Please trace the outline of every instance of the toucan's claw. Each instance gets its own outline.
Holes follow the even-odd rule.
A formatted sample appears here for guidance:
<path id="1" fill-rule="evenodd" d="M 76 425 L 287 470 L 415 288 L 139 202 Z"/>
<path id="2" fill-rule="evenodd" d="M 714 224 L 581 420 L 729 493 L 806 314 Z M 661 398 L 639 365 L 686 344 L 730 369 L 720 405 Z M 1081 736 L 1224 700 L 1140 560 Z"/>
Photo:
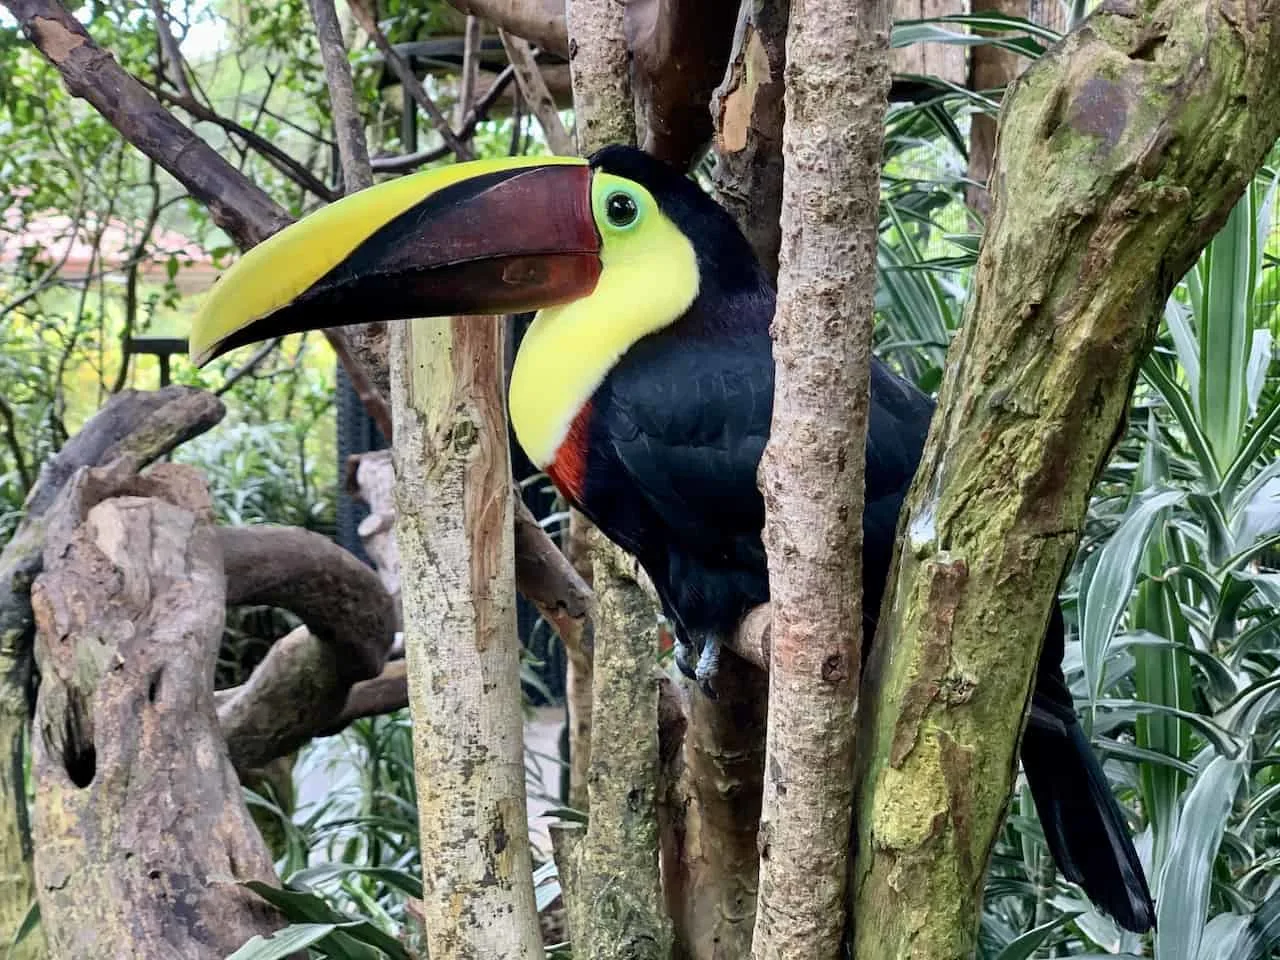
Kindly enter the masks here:
<path id="1" fill-rule="evenodd" d="M 701 651 L 696 669 L 696 678 L 700 687 L 705 695 L 714 700 L 719 698 L 715 688 L 715 681 L 719 670 L 721 651 L 721 644 L 719 638 L 713 635 L 706 635 L 703 639 Z"/>

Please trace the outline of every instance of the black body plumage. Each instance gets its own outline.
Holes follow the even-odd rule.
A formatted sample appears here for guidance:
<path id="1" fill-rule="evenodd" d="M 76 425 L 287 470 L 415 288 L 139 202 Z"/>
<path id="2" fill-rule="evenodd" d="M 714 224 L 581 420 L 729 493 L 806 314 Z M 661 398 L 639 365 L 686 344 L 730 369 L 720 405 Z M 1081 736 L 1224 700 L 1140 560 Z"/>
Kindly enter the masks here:
<path id="1" fill-rule="evenodd" d="M 735 629 L 745 611 L 768 600 L 767 561 L 762 543 L 763 499 L 757 487 L 757 469 L 771 426 L 774 369 L 769 331 L 776 293 L 731 217 L 693 182 L 636 150 L 611 146 L 591 159 L 594 166 L 643 184 L 694 245 L 702 284 L 695 302 L 679 320 L 630 348 L 592 396 L 587 438 L 585 482 L 579 507 L 612 539 L 634 554 L 652 579 L 681 642 L 702 651 Z M 1077 719 L 1061 669 L 1065 633 L 1061 614 L 1055 605 L 1039 666 L 1031 718 L 1022 748 L 1024 766 L 1051 851 L 1064 875 L 1128 930 L 1145 931 L 1154 925 L 1154 906 L 1123 815 Z M 864 523 L 864 619 L 869 647 L 894 548 L 899 512 L 921 457 L 934 406 L 929 398 L 877 360 L 872 364 Z"/>

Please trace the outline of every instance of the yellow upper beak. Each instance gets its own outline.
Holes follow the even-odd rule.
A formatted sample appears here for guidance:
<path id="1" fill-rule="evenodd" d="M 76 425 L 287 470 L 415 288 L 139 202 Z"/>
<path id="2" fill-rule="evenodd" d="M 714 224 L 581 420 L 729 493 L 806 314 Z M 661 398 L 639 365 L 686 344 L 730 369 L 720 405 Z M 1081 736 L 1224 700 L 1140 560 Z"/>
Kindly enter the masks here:
<path id="1" fill-rule="evenodd" d="M 392 180 L 344 198 L 302 219 L 247 252 L 214 286 L 191 325 L 188 351 L 198 366 L 235 347 L 287 333 L 351 324 L 426 316 L 518 312 L 575 300 L 592 292 L 599 275 L 600 240 L 592 214 L 590 168 L 579 158 L 523 157 L 461 163 Z"/>

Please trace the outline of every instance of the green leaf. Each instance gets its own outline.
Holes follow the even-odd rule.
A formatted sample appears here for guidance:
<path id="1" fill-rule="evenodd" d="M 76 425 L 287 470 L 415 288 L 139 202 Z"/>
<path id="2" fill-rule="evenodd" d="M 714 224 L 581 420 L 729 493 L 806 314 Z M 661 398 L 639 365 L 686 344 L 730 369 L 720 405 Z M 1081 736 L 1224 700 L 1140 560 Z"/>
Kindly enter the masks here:
<path id="1" fill-rule="evenodd" d="M 1193 781 L 1184 801 L 1183 813 L 1160 882 L 1161 897 L 1157 904 L 1157 930 L 1155 936 L 1155 954 L 1162 960 L 1197 960 L 1204 934 L 1214 863 L 1235 794 L 1247 769 L 1247 758 L 1234 760 L 1219 756 L 1210 759 Z"/>
<path id="2" fill-rule="evenodd" d="M 26 911 L 19 925 L 15 930 L 9 945 L 10 952 L 27 938 L 39 925 L 41 914 L 39 901 L 33 898 Z"/>
<path id="3" fill-rule="evenodd" d="M 1078 914 L 1072 913 L 1064 913 L 1050 921 L 1023 934 L 1008 944 L 998 955 L 996 960 L 1028 960 L 1053 932 L 1075 919 Z"/>
<path id="4" fill-rule="evenodd" d="M 322 898 L 311 892 L 284 889 L 258 881 L 245 881 L 243 885 L 277 907 L 291 920 L 313 923 L 334 923 L 345 928 L 332 934 L 333 945 L 326 948 L 338 960 L 379 960 L 378 950 L 395 960 L 412 960 L 403 945 L 396 939 L 367 921 L 352 921 L 334 909 Z"/>
<path id="5" fill-rule="evenodd" d="M 227 958 L 227 960 L 282 960 L 318 942 L 333 933 L 340 925 L 331 923 L 300 923 L 287 926 L 265 938 L 260 935 L 255 936 Z"/>
<path id="6" fill-rule="evenodd" d="M 1081 579 L 1079 600 L 1081 607 L 1081 636 L 1083 663 L 1090 703 L 1095 705 L 1102 693 L 1101 685 L 1108 651 L 1141 570 L 1141 560 L 1155 523 L 1166 509 L 1185 498 L 1179 491 L 1164 491 L 1145 495 L 1134 500 L 1120 526 L 1108 541 L 1087 563 Z"/>

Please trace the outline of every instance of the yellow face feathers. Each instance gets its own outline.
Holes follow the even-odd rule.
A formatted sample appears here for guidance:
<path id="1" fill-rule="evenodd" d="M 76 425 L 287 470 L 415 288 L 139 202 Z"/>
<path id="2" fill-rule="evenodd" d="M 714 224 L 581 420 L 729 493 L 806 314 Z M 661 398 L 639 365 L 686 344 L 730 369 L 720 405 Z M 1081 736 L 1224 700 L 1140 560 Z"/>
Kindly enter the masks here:
<path id="1" fill-rule="evenodd" d="M 596 171 L 592 184 L 592 210 L 601 239 L 601 275 L 593 294 L 575 302 L 541 310 L 523 339 L 512 374 L 509 403 L 513 430 L 526 453 L 539 468 L 551 463 L 575 416 L 627 349 L 643 338 L 670 325 L 686 311 L 696 298 L 700 284 L 696 254 L 689 239 L 665 216 L 647 190 L 630 180 Z"/>

